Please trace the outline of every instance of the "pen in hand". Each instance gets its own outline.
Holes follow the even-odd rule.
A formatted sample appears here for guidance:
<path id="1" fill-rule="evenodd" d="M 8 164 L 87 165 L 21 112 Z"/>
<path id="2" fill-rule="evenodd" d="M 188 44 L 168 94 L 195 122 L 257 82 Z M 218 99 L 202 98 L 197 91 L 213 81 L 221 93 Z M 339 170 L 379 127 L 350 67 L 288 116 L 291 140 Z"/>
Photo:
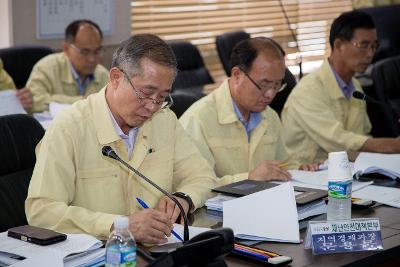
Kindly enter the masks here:
<path id="1" fill-rule="evenodd" d="M 141 206 L 145 209 L 149 208 L 147 204 L 142 200 L 140 198 L 136 197 L 136 199 Z M 171 233 L 179 240 L 183 242 L 183 239 L 173 230 L 171 230 Z"/>

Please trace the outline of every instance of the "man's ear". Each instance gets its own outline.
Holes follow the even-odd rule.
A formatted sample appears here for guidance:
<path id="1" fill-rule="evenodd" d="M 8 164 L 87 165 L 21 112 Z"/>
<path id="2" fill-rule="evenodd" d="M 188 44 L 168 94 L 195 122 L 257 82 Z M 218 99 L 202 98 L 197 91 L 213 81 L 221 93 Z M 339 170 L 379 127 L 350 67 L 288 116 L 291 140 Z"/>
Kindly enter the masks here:
<path id="1" fill-rule="evenodd" d="M 117 88 L 122 80 L 124 78 L 122 73 L 118 68 L 114 67 L 110 69 L 109 73 L 109 77 L 110 85 L 112 85 L 112 87 Z"/>
<path id="2" fill-rule="evenodd" d="M 232 68 L 231 71 L 231 78 L 235 79 L 233 80 L 238 80 L 242 71 L 241 71 L 239 67 L 236 66 Z"/>
<path id="3" fill-rule="evenodd" d="M 344 40 L 343 40 L 339 38 L 338 38 L 336 39 L 335 39 L 333 44 L 334 50 L 338 51 L 339 52 L 340 52 L 344 43 Z"/>

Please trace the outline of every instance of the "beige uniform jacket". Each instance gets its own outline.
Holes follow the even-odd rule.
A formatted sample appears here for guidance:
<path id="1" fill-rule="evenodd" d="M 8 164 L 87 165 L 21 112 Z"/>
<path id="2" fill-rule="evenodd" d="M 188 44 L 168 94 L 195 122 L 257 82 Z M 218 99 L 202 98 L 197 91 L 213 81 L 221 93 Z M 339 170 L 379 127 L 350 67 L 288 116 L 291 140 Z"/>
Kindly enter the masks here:
<path id="1" fill-rule="evenodd" d="M 368 138 L 367 134 L 369 133 L 371 126 L 366 110 L 366 105 L 364 101 L 353 98 L 349 100 L 344 96 L 340 88 L 327 60 L 325 60 L 321 67 L 315 72 L 304 77 L 297 85 L 289 96 L 282 113 L 283 133 L 284 140 L 290 154 L 292 155 L 301 163 L 313 162 L 326 159 L 329 152 L 348 150 L 359 150 Z M 353 79 L 356 90 L 362 91 L 361 87 L 357 80 Z"/>
<path id="2" fill-rule="evenodd" d="M 79 91 L 79 87 L 72 75 L 71 70 L 71 63 L 65 54 L 62 52 L 49 55 L 43 58 L 35 64 L 26 85 L 31 91 L 33 95 L 33 108 L 32 112 L 41 112 L 47 110 L 50 102 L 68 103 L 70 104 L 82 98 Z M 94 74 L 94 80 L 89 83 L 86 88 L 86 95 L 97 92 L 108 83 L 108 72 L 105 67 L 99 64 L 96 68 Z"/>
<path id="3" fill-rule="evenodd" d="M 209 95 L 204 97 L 195 103 L 180 117 L 180 121 L 203 155 L 214 169 L 221 185 L 247 179 L 249 171 L 253 170 L 259 163 L 265 160 L 289 161 L 281 136 L 281 124 L 278 116 L 274 110 L 268 107 L 262 112 L 262 121 L 251 133 L 249 142 L 246 131 L 243 125 L 239 120 L 234 110 L 231 96 L 229 88 L 228 79 L 221 86 Z M 298 164 L 294 162 L 289 168 L 298 168 Z"/>
<path id="4" fill-rule="evenodd" d="M 0 58 L 0 90 L 5 89 L 15 89 L 16 87 L 11 77 L 10 76 L 4 69 L 2 60 Z"/>
<path id="5" fill-rule="evenodd" d="M 139 197 L 154 208 L 163 194 L 129 171 L 118 162 L 102 155 L 101 148 L 106 145 L 112 146 L 119 156 L 160 186 L 170 192 L 183 192 L 190 195 L 196 208 L 201 207 L 210 194 L 210 189 L 215 186 L 216 179 L 212 170 L 195 147 L 170 109 L 159 111 L 139 129 L 134 148 L 132 159 L 128 160 L 127 151 L 124 142 L 117 134 L 113 126 L 103 89 L 102 91 L 74 104 L 72 108 L 58 115 L 46 132 L 37 153 L 37 160 L 32 177 L 25 206 L 27 218 L 30 224 L 69 233 L 87 233 L 101 239 L 107 239 L 115 216 L 132 214 L 141 209 L 135 198 Z"/>

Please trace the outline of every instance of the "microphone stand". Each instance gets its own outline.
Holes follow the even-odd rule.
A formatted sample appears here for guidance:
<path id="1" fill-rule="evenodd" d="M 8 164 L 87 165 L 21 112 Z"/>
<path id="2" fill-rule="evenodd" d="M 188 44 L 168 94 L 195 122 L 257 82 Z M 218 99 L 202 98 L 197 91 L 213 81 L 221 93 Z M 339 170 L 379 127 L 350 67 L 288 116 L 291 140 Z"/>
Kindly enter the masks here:
<path id="1" fill-rule="evenodd" d="M 181 215 L 184 221 L 184 239 L 183 243 L 186 243 L 189 239 L 188 219 L 181 204 L 176 199 L 174 196 L 165 190 L 149 179 L 130 165 L 120 158 L 110 146 L 104 146 L 102 149 L 102 153 L 103 155 L 118 161 L 121 163 L 130 170 L 134 172 L 137 175 L 142 178 L 147 182 L 160 191 L 175 203 L 178 207 L 180 211 L 180 215 Z"/>

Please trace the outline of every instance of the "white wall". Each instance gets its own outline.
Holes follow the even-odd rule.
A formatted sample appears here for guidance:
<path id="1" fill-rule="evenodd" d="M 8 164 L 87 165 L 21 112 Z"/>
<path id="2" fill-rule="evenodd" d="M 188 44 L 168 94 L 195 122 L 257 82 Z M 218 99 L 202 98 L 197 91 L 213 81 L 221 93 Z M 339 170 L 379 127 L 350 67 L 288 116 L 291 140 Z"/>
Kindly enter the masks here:
<path id="1" fill-rule="evenodd" d="M 8 47 L 12 45 L 12 33 L 11 31 L 12 25 L 11 0 L 0 0 L 0 48 Z"/>

